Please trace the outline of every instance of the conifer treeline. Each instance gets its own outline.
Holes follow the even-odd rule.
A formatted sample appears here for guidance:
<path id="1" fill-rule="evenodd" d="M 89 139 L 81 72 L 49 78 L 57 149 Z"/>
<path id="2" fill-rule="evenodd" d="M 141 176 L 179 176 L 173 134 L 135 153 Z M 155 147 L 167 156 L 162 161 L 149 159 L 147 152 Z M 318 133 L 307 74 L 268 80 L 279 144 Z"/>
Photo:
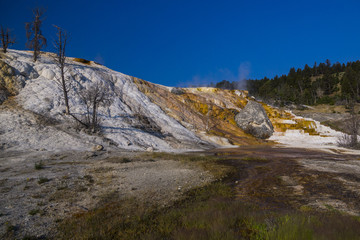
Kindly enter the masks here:
<path id="1" fill-rule="evenodd" d="M 325 60 L 327 62 L 318 64 L 316 62 L 312 68 L 306 64 L 303 69 L 299 69 L 291 68 L 287 75 L 277 76 L 271 79 L 266 77 L 259 80 L 246 80 L 246 87 L 250 94 L 264 100 L 271 100 L 281 104 L 291 102 L 299 104 L 304 104 L 311 105 L 324 103 L 331 104 L 342 101 L 356 100 L 360 98 L 360 61 L 344 63 L 339 63 L 331 64 L 329 60 Z M 239 84 L 236 82 L 229 82 L 225 80 L 216 84 L 216 87 L 227 89 L 236 89 Z"/>

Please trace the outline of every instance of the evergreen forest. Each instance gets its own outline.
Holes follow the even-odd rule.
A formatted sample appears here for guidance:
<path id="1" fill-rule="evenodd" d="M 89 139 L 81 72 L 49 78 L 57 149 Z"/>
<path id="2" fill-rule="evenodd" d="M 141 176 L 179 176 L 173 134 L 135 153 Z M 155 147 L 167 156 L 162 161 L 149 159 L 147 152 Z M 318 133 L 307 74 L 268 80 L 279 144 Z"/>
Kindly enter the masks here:
<path id="1" fill-rule="evenodd" d="M 313 105 L 320 104 L 346 104 L 350 101 L 357 101 L 360 96 L 360 61 L 350 62 L 346 64 L 336 63 L 332 65 L 329 59 L 325 63 L 315 64 L 311 67 L 306 64 L 303 69 L 299 69 L 291 68 L 287 75 L 277 76 L 271 79 L 266 77 L 258 80 L 246 80 L 246 87 L 250 94 L 265 101 L 270 101 L 276 104 L 281 105 L 292 103 L 299 104 Z M 237 89 L 239 82 L 231 82 L 224 80 L 216 84 L 216 88 L 229 89 Z"/>

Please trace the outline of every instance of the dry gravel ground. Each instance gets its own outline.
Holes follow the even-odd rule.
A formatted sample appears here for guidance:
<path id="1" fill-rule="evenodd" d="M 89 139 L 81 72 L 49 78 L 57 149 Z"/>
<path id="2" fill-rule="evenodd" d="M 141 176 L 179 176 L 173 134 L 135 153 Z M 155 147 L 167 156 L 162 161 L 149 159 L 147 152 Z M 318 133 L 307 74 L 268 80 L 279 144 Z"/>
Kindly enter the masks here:
<path id="1" fill-rule="evenodd" d="M 138 152 L 111 152 L 107 151 L 93 152 L 0 152 L 0 238 L 5 237 L 20 239 L 26 235 L 40 237 L 55 234 L 55 226 L 61 219 L 77 212 L 85 211 L 101 205 L 112 199 L 138 198 L 142 201 L 159 206 L 165 206 L 181 196 L 182 192 L 194 187 L 210 182 L 214 179 L 209 173 L 192 164 L 179 161 L 152 159 L 150 154 Z"/>

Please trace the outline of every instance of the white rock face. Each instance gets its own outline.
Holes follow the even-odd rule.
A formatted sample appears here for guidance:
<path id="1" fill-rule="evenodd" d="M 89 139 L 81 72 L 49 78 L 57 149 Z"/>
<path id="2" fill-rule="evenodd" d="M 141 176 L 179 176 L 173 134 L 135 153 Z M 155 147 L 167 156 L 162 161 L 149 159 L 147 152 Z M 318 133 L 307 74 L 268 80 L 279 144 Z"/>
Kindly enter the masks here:
<path id="1" fill-rule="evenodd" d="M 113 101 L 109 107 L 100 107 L 98 112 L 102 120 L 101 124 L 104 136 L 119 147 L 128 149 L 145 150 L 150 147 L 166 151 L 173 151 L 174 147 L 169 139 L 165 140 L 165 136 L 170 136 L 176 144 L 176 148 L 184 148 L 184 146 L 196 146 L 200 141 L 195 134 L 184 127 L 175 120 L 167 115 L 155 104 L 150 101 L 137 87 L 131 77 L 96 64 L 86 65 L 67 59 L 67 67 L 66 78 L 73 79 L 69 102 L 71 112 L 80 118 L 86 111 L 86 107 L 81 101 L 78 93 L 81 88 L 87 88 L 95 83 L 100 83 L 109 88 Z M 63 115 L 65 108 L 62 92 L 55 80 L 60 78 L 59 70 L 50 57 L 42 55 L 35 64 L 32 60 L 32 54 L 24 51 L 9 50 L 8 58 L 4 61 L 14 68 L 17 73 L 25 82 L 25 86 L 16 97 L 17 104 L 25 110 L 53 118 L 62 123 L 66 123 L 71 120 Z M 0 144 L 6 145 L 11 142 L 10 147 L 21 149 L 33 148 L 36 144 L 38 148 L 52 149 L 56 147 L 44 133 L 35 134 L 36 132 L 29 134 L 26 139 L 21 139 L 22 130 L 17 123 L 23 116 L 12 111 L 11 116 L 14 120 L 14 126 L 10 124 L 0 124 L 0 132 L 6 132 L 6 139 L 1 135 Z M 63 137 L 62 149 L 83 149 L 85 144 L 75 144 L 65 139 L 75 137 L 89 142 L 89 149 L 95 144 L 102 144 L 96 139 L 83 135 L 78 135 L 74 133 L 74 137 L 70 135 L 66 137 L 56 135 L 59 140 Z M 133 116 L 138 113 L 152 120 L 162 131 L 154 133 L 137 128 L 137 119 Z M 2 112 L 1 120 L 8 118 L 10 113 Z"/>
<path id="2" fill-rule="evenodd" d="M 315 124 L 314 128 L 319 135 L 311 135 L 303 131 L 305 130 L 288 129 L 284 132 L 274 132 L 272 136 L 268 139 L 287 147 L 303 148 L 328 150 L 332 149 L 335 150 L 339 150 L 343 152 L 355 154 L 360 154 L 360 150 L 352 150 L 343 148 L 338 146 L 338 141 L 343 135 L 343 133 L 334 130 L 329 127 L 320 124 L 320 122 L 314 120 L 309 118 L 305 118 L 305 120 L 309 120 L 314 122 Z M 287 121 L 283 121 L 283 123 L 293 124 L 296 121 L 288 120 Z M 303 118 L 294 115 L 295 118 Z"/>

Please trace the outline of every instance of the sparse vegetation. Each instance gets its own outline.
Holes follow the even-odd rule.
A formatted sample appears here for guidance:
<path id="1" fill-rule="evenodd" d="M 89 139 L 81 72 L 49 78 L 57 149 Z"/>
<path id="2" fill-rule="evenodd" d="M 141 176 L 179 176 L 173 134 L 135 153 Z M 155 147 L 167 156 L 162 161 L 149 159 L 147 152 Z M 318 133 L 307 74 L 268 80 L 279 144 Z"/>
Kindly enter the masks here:
<path id="1" fill-rule="evenodd" d="M 92 183 L 90 184 L 94 183 L 94 180 L 92 176 L 90 175 L 85 175 L 84 178 L 86 180 L 90 183 Z"/>
<path id="2" fill-rule="evenodd" d="M 358 149 L 360 148 L 358 140 L 358 132 L 360 124 L 360 120 L 358 115 L 355 111 L 355 99 L 353 99 L 349 105 L 349 108 L 350 118 L 344 121 L 345 122 L 344 127 L 344 133 L 340 136 L 338 138 L 338 142 L 337 140 L 338 145 L 342 147 Z"/>
<path id="3" fill-rule="evenodd" d="M 352 200 L 346 203 L 344 191 L 338 190 L 341 186 L 326 173 L 322 176 L 317 172 L 302 171 L 291 158 L 276 163 L 279 150 L 268 147 L 261 148 L 243 147 L 243 151 L 221 149 L 216 155 L 211 151 L 207 153 L 188 153 L 178 154 L 154 152 L 140 153 L 125 152 L 123 155 L 115 154 L 105 157 L 96 165 L 92 165 L 80 175 L 66 175 L 62 171 L 45 187 L 34 187 L 25 194 L 38 194 L 28 198 L 35 203 L 25 208 L 28 215 L 37 216 L 30 218 L 35 221 L 53 216 L 48 204 L 69 204 L 76 207 L 76 212 L 61 221 L 56 221 L 60 216 L 55 216 L 51 222 L 59 227 L 58 232 L 61 236 L 51 236 L 51 238 L 68 239 L 353 239 L 360 231 L 360 219 L 346 215 L 334 204 L 325 201 L 321 210 L 307 201 L 323 193 L 331 196 L 344 196 L 343 202 L 350 205 Z M 175 187 L 182 186 L 181 198 L 173 202 L 168 202 L 164 205 L 162 201 L 155 201 L 151 194 L 139 197 L 136 192 L 144 189 L 137 184 L 129 185 L 130 196 L 116 188 L 105 189 L 110 182 L 105 181 L 101 191 L 96 191 L 104 176 L 109 177 L 105 180 L 118 181 L 112 177 L 114 172 L 128 171 L 133 164 L 136 169 L 143 162 L 147 169 L 155 159 L 154 165 L 176 161 L 184 163 L 184 169 L 197 169 L 202 168 L 215 176 L 217 180 L 204 186 L 191 189 L 187 191 L 183 182 Z M 304 192 L 314 191 L 314 195 L 294 195 L 293 188 L 299 184 L 304 187 Z M 78 204 L 85 197 L 90 197 L 88 205 Z M 19 221 L 19 232 L 23 231 L 23 222 Z M 161 194 L 171 195 L 173 185 L 169 191 Z M 290 155 L 298 152 L 283 150 Z M 58 160 L 60 153 L 53 162 L 65 163 Z M 129 197 L 135 194 L 136 197 L 123 199 L 123 196 Z M 132 164 L 121 164 L 130 160 Z M 351 196 L 357 201 L 356 194 Z M 87 206 L 96 206 L 88 210 Z M 69 166 L 76 166 L 69 162 Z M 323 158 L 328 159 L 329 154 Z M 180 166 L 176 162 L 174 166 Z M 154 176 L 156 180 L 160 176 Z"/>
<path id="4" fill-rule="evenodd" d="M 360 233 L 360 222 L 354 218 L 335 213 L 327 213 L 303 212 L 297 211 L 285 213 L 279 213 L 275 211 L 268 211 L 254 204 L 245 203 L 234 198 L 234 194 L 229 186 L 223 183 L 217 182 L 202 188 L 198 188 L 190 191 L 186 195 L 186 199 L 176 202 L 172 207 L 164 209 L 149 208 L 131 200 L 108 204 L 108 205 L 91 211 L 78 214 L 69 219 L 65 219 L 60 226 L 61 239 L 117 239 L 240 239 L 338 239 L 355 239 Z"/>
<path id="5" fill-rule="evenodd" d="M 40 177 L 38 181 L 38 184 L 42 184 L 50 181 L 51 180 L 45 177 Z"/>
<path id="6" fill-rule="evenodd" d="M 246 161 L 261 162 L 269 162 L 269 160 L 265 158 L 257 157 L 245 157 L 241 158 L 242 161 Z"/>
<path id="7" fill-rule="evenodd" d="M 109 87 L 103 83 L 97 82 L 88 87 L 89 88 L 84 88 L 79 92 L 79 96 L 86 108 L 85 118 L 80 122 L 94 133 L 100 130 L 100 119 L 98 115 L 98 108 L 101 106 L 108 106 L 111 104 L 112 100 Z"/>
<path id="8" fill-rule="evenodd" d="M 107 158 L 106 161 L 112 163 L 126 163 L 133 162 L 131 161 L 133 160 L 128 157 L 110 157 L 112 158 Z"/>
<path id="9" fill-rule="evenodd" d="M 16 226 L 11 224 L 12 223 L 6 222 L 7 227 L 6 228 L 8 233 L 16 230 Z"/>
<path id="10" fill-rule="evenodd" d="M 39 238 L 35 236 L 27 235 L 26 235 L 21 239 L 24 240 L 39 240 Z"/>
<path id="11" fill-rule="evenodd" d="M 30 216 L 31 214 L 32 216 L 37 214 L 41 213 L 41 210 L 39 209 L 33 209 L 28 212 Z"/>
<path id="12" fill-rule="evenodd" d="M 37 171 L 38 170 L 44 169 L 44 165 L 42 161 L 38 162 L 37 161 L 34 165 L 34 167 Z"/>

